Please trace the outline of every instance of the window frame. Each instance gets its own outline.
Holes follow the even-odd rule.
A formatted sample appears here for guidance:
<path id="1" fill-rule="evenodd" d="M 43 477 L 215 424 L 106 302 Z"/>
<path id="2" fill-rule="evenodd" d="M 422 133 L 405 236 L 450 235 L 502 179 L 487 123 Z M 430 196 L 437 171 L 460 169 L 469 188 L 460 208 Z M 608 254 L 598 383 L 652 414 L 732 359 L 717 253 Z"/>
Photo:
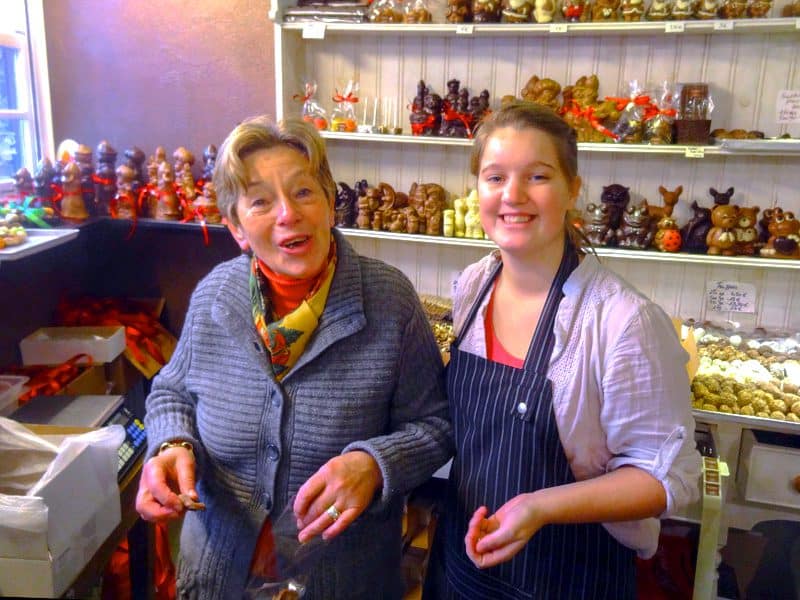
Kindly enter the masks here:
<path id="1" fill-rule="evenodd" d="M 43 0 L 2 0 L 19 2 L 23 7 L 27 32 L 0 32 L 0 44 L 20 50 L 18 68 L 15 72 L 20 104 L 19 109 L 0 109 L 0 117 L 16 119 L 28 122 L 28 138 L 21 145 L 25 152 L 21 163 L 33 173 L 36 165 L 43 156 L 54 160 L 53 124 L 49 83 Z M 12 178 L 0 178 L 0 193 L 12 192 L 14 182 Z"/>

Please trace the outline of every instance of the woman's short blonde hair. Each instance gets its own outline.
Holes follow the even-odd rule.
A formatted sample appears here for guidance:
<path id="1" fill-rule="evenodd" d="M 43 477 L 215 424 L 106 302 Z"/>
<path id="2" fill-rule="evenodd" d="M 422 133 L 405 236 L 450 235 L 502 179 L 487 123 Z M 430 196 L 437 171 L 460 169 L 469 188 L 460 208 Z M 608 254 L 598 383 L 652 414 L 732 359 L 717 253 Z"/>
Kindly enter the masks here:
<path id="1" fill-rule="evenodd" d="M 290 147 L 300 152 L 308 159 L 311 173 L 316 177 L 327 198 L 333 201 L 337 189 L 330 170 L 324 142 L 315 128 L 310 124 L 298 118 L 288 118 L 277 122 L 266 116 L 255 116 L 247 119 L 233 129 L 222 144 L 214 167 L 213 180 L 217 194 L 217 202 L 220 212 L 234 225 L 240 224 L 236 209 L 239 197 L 247 191 L 247 173 L 243 162 L 248 156 L 257 151 L 282 146 Z"/>

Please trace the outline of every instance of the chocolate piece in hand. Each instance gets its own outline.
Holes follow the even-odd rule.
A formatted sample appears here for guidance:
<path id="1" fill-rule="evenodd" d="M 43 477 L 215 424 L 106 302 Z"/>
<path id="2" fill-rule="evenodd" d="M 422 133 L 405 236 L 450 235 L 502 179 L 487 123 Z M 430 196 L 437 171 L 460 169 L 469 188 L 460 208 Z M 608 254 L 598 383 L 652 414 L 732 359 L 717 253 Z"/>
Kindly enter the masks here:
<path id="1" fill-rule="evenodd" d="M 204 510 L 206 508 L 204 503 L 196 501 L 189 496 L 185 494 L 179 494 L 179 498 L 183 504 L 186 509 L 191 511 Z"/>

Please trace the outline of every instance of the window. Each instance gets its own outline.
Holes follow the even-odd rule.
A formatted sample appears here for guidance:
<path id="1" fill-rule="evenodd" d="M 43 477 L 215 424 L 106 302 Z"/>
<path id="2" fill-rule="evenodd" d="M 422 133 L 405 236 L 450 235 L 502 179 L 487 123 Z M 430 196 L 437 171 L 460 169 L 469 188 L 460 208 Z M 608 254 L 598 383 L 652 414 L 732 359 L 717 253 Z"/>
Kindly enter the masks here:
<path id="1" fill-rule="evenodd" d="M 0 191 L 7 191 L 13 187 L 13 175 L 24 165 L 32 174 L 41 156 L 53 156 L 52 130 L 45 44 L 42 0 L 2 0 L 0 27 Z"/>

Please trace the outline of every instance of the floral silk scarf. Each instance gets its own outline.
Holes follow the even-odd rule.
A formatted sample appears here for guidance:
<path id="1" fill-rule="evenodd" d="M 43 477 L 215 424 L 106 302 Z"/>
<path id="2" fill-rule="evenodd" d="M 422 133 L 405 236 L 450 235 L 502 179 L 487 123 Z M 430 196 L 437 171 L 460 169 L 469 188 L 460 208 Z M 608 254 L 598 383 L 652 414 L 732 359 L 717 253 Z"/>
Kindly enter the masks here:
<path id="1" fill-rule="evenodd" d="M 256 257 L 252 256 L 250 279 L 249 283 L 254 323 L 270 355 L 271 362 L 276 379 L 280 381 L 296 363 L 303 352 L 311 335 L 318 325 L 319 318 L 324 309 L 336 266 L 336 244 L 332 241 L 326 270 L 319 278 L 306 297 L 295 310 L 274 322 L 267 322 L 266 314 L 275 319 L 270 301 L 270 289 L 268 280 L 261 271 Z"/>

